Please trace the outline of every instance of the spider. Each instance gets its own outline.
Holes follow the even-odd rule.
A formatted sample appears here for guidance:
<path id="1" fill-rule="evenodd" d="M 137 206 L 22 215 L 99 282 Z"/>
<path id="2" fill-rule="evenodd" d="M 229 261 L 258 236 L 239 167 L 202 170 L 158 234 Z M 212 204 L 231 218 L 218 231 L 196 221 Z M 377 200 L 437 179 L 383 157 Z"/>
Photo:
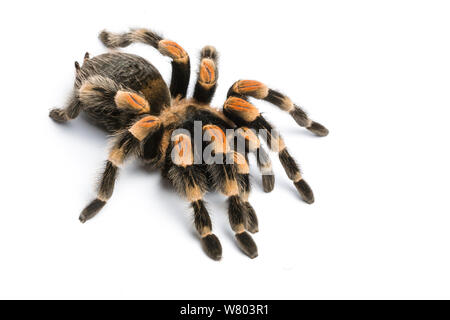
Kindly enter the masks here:
<path id="1" fill-rule="evenodd" d="M 152 168 L 161 170 L 162 174 L 189 203 L 193 210 L 195 228 L 199 235 L 203 249 L 211 259 L 220 260 L 222 256 L 222 249 L 219 239 L 212 232 L 212 223 L 203 198 L 208 191 L 219 191 L 227 197 L 229 221 L 239 248 L 252 259 L 258 255 L 257 247 L 250 234 L 258 231 L 258 221 L 254 210 L 248 200 L 250 191 L 248 153 L 255 154 L 262 177 L 263 190 L 270 193 L 274 186 L 274 176 L 270 159 L 259 138 L 264 132 L 270 149 L 278 154 L 283 167 L 304 201 L 310 204 L 314 202 L 313 192 L 302 176 L 296 162 L 289 153 L 281 136 L 248 99 L 250 97 L 267 101 L 290 114 L 298 124 L 319 136 L 326 136 L 329 132 L 324 126 L 310 119 L 306 113 L 286 96 L 258 81 L 248 80 L 239 80 L 230 87 L 223 108 L 219 110 L 210 105 L 217 86 L 218 74 L 218 53 L 214 47 L 206 46 L 201 50 L 198 74 L 192 99 L 186 96 L 190 75 L 190 59 L 185 50 L 175 42 L 166 39 L 147 29 L 132 29 L 128 32 L 119 34 L 102 31 L 98 37 L 107 48 L 126 47 L 133 43 L 143 43 L 154 47 L 163 55 L 171 58 L 172 72 L 170 87 L 167 86 L 158 70 L 142 57 L 116 50 L 90 58 L 87 52 L 82 65 L 75 61 L 76 74 L 74 89 L 65 107 L 52 109 L 48 115 L 56 122 L 63 123 L 76 118 L 82 110 L 96 123 L 112 134 L 112 146 L 99 183 L 97 197 L 86 206 L 78 219 L 83 223 L 95 216 L 105 205 L 112 195 L 119 169 L 127 158 L 136 157 Z M 209 163 L 205 161 L 195 161 L 195 156 L 206 148 L 210 147 L 214 156 L 227 161 Z M 197 121 L 201 121 L 201 132 L 211 143 L 202 142 L 199 147 L 192 139 Z M 244 139 L 245 149 L 238 151 L 233 142 L 237 139 Z M 236 134 L 230 139 L 229 130 L 233 130 Z"/>

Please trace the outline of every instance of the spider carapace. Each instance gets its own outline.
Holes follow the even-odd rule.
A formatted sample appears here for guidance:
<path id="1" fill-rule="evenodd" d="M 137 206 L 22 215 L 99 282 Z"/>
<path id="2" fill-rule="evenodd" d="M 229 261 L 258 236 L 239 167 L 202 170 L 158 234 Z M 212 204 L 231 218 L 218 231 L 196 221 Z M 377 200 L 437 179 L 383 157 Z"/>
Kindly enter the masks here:
<path id="1" fill-rule="evenodd" d="M 206 254 L 217 261 L 222 257 L 222 248 L 218 238 L 212 232 L 212 223 L 203 199 L 207 191 L 219 191 L 227 197 L 229 221 L 237 242 L 242 251 L 252 259 L 258 255 L 257 247 L 250 234 L 258 231 L 258 221 L 254 210 L 248 200 L 250 191 L 248 153 L 254 153 L 261 173 L 264 192 L 270 192 L 274 186 L 274 177 L 269 156 L 260 142 L 260 137 L 264 136 L 270 149 L 278 154 L 283 167 L 304 201 L 311 204 L 314 200 L 313 193 L 301 174 L 298 166 L 289 153 L 280 135 L 248 99 L 252 98 L 265 100 L 290 114 L 297 123 L 319 136 L 327 135 L 328 131 L 324 126 L 310 119 L 304 111 L 286 96 L 257 81 L 241 80 L 234 83 L 229 89 L 226 100 L 221 110 L 211 107 L 210 103 L 216 89 L 218 77 L 217 60 L 218 56 L 214 47 L 207 46 L 202 49 L 196 83 L 192 99 L 186 97 L 190 74 L 190 59 L 185 50 L 175 42 L 165 39 L 148 29 L 135 29 L 119 35 L 104 31 L 98 37 L 107 48 L 125 47 L 133 43 L 140 42 L 151 46 L 172 60 L 172 75 L 169 89 L 157 69 L 143 58 L 132 54 L 117 52 L 106 53 L 92 58 L 86 53 L 82 67 L 75 61 L 76 77 L 73 91 L 65 108 L 50 110 L 50 118 L 61 123 L 76 118 L 82 109 L 98 124 L 113 134 L 113 143 L 98 188 L 97 197 L 81 212 L 80 221 L 84 223 L 100 211 L 112 194 L 119 169 L 126 159 L 133 156 L 160 170 L 176 189 L 192 206 L 195 226 Z M 200 147 L 194 143 L 195 126 L 200 124 L 202 138 Z M 208 148 L 216 161 L 196 160 Z M 238 148 L 237 140 L 243 142 L 245 148 Z"/>

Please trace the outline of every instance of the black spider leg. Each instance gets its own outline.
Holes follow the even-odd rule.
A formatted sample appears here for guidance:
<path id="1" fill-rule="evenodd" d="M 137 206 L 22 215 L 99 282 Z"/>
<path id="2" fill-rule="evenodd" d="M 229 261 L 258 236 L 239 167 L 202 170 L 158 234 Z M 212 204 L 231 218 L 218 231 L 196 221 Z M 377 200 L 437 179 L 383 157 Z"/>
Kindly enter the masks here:
<path id="1" fill-rule="evenodd" d="M 245 127 L 240 127 L 235 130 L 235 135 L 234 137 L 236 149 L 238 152 L 242 153 L 241 149 L 245 149 L 245 156 L 248 162 L 248 154 L 251 153 L 255 155 L 260 172 L 261 172 L 263 188 L 264 192 L 271 192 L 274 187 L 274 183 L 275 179 L 270 158 L 267 152 L 261 143 L 255 131 L 254 130 L 244 126 Z"/>
<path id="2" fill-rule="evenodd" d="M 177 192 L 189 201 L 194 213 L 194 225 L 201 239 L 202 246 L 207 255 L 214 260 L 220 260 L 222 255 L 222 248 L 219 240 L 212 232 L 212 223 L 204 201 L 203 197 L 208 188 L 208 180 L 202 164 L 194 164 L 193 144 L 189 132 L 175 134 L 172 138 L 171 145 L 167 152 L 165 162 L 165 171 L 164 175 L 170 180 Z"/>
<path id="3" fill-rule="evenodd" d="M 99 38 L 107 48 L 127 47 L 130 44 L 138 42 L 150 45 L 158 50 L 163 55 L 170 57 L 172 60 L 172 75 L 170 87 L 170 93 L 173 98 L 185 98 L 189 83 L 190 73 L 190 60 L 186 51 L 179 45 L 175 42 L 165 39 L 156 33 L 147 29 L 133 29 L 128 32 L 119 34 L 103 31 L 100 33 Z"/>
<path id="4" fill-rule="evenodd" d="M 257 216 L 254 209 L 249 201 L 249 196 L 251 191 L 250 174 L 249 164 L 248 160 L 248 156 L 249 150 L 245 149 L 243 152 L 239 146 L 235 144 L 233 155 L 234 165 L 236 169 L 236 179 L 238 183 L 239 195 L 243 203 L 246 210 L 246 215 L 245 227 L 249 232 L 254 233 L 259 232 L 259 226 Z"/>
<path id="5" fill-rule="evenodd" d="M 78 90 L 74 88 L 64 108 L 54 108 L 50 110 L 49 116 L 55 121 L 60 123 L 64 123 L 70 120 L 74 119 L 80 114 L 82 107 L 78 97 Z M 76 60 L 75 64 L 76 76 L 77 79 L 79 77 L 80 69 L 80 65 Z M 86 52 L 85 59 L 88 54 Z"/>
<path id="6" fill-rule="evenodd" d="M 116 135 L 107 160 L 98 187 L 97 197 L 83 210 L 79 218 L 82 223 L 94 217 L 103 207 L 112 195 L 119 170 L 125 160 L 134 154 L 141 155 L 141 144 L 145 145 L 148 141 L 152 141 L 151 137 L 158 134 L 160 132 L 162 125 L 158 117 L 149 115 L 145 115 L 137 121 L 127 130 L 122 131 Z"/>
<path id="7" fill-rule="evenodd" d="M 79 220 L 83 223 L 92 218 L 101 210 L 112 195 L 119 170 L 125 159 L 129 157 L 134 152 L 135 152 L 139 142 L 132 134 L 127 131 L 117 136 L 115 141 L 111 149 L 98 185 L 97 197 L 87 205 L 79 216 Z"/>
<path id="8" fill-rule="evenodd" d="M 199 69 L 197 79 L 193 96 L 194 99 L 201 103 L 209 104 L 213 97 L 217 87 L 218 73 L 218 54 L 215 48 L 211 46 L 205 46 L 201 52 Z"/>
<path id="9" fill-rule="evenodd" d="M 213 188 L 225 195 L 228 199 L 228 213 L 230 225 L 235 234 L 238 245 L 245 254 L 252 258 L 257 257 L 258 253 L 257 247 L 251 236 L 245 231 L 258 232 L 258 224 L 255 212 L 248 201 L 248 195 L 250 191 L 250 186 L 248 177 L 249 171 L 248 164 L 245 158 L 230 147 L 226 134 L 219 125 L 209 123 L 203 126 L 203 134 L 205 143 L 208 143 L 203 153 L 205 163 Z M 208 157 L 211 153 L 211 161 Z"/>
<path id="10" fill-rule="evenodd" d="M 299 125 L 319 136 L 325 136 L 328 134 L 328 130 L 321 124 L 310 119 L 305 111 L 300 107 L 292 102 L 290 98 L 279 92 L 269 88 L 264 84 L 258 81 L 250 80 L 239 80 L 230 87 L 227 97 L 233 96 L 244 99 L 247 97 L 251 97 L 267 101 L 275 105 L 284 111 L 289 113 L 297 123 Z"/>
<path id="11" fill-rule="evenodd" d="M 289 179 L 292 180 L 296 188 L 304 201 L 310 204 L 314 202 L 314 196 L 312 190 L 303 178 L 297 163 L 289 153 L 283 140 L 280 135 L 264 117 L 260 113 L 256 107 L 244 99 L 233 96 L 230 96 L 226 101 L 223 108 L 224 114 L 238 125 L 248 127 L 257 130 L 259 135 L 263 137 L 271 150 L 278 153 L 280 161 L 282 164 Z"/>

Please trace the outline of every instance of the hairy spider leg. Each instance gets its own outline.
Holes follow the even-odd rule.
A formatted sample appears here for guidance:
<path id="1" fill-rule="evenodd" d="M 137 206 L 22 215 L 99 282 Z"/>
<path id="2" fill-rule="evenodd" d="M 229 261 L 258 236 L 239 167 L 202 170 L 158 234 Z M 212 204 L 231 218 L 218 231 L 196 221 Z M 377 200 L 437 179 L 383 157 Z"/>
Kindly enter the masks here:
<path id="1" fill-rule="evenodd" d="M 165 39 L 163 37 L 152 31 L 147 29 L 132 29 L 128 32 L 124 33 L 113 33 L 106 31 L 102 31 L 99 36 L 99 38 L 106 47 L 111 48 L 126 47 L 133 43 L 143 43 L 151 46 L 157 49 L 162 55 L 170 57 L 172 60 L 172 74 L 170 88 L 170 93 L 173 98 L 185 98 L 189 83 L 190 73 L 190 60 L 186 51 L 179 45 L 173 41 Z"/>
<path id="2" fill-rule="evenodd" d="M 236 129 L 236 146 L 241 145 L 241 143 L 245 143 L 246 153 L 253 153 L 257 160 L 257 164 L 259 169 L 261 173 L 262 178 L 263 190 L 267 193 L 272 191 L 274 187 L 274 183 L 275 179 L 270 158 L 263 146 L 262 146 L 258 137 L 255 132 L 251 129 L 245 126 Z"/>
<path id="3" fill-rule="evenodd" d="M 220 260 L 222 256 L 222 248 L 219 239 L 212 232 L 212 223 L 204 202 L 203 197 L 208 188 L 208 179 L 201 165 L 194 164 L 194 158 L 192 142 L 190 136 L 186 134 L 177 134 L 172 137 L 171 147 L 168 151 L 167 157 L 171 157 L 167 176 L 177 191 L 189 201 L 194 212 L 194 226 L 201 238 L 202 247 L 207 255 L 214 260 Z"/>
<path id="4" fill-rule="evenodd" d="M 231 156 L 234 160 L 236 156 L 235 150 L 231 150 L 225 134 L 219 126 L 209 124 L 202 127 L 204 134 L 212 144 L 214 155 L 222 158 L 222 163 L 212 163 L 207 166 L 207 169 L 213 182 L 215 189 L 228 197 L 228 211 L 229 221 L 232 229 L 235 233 L 235 237 L 239 246 L 243 252 L 251 258 L 255 258 L 258 254 L 257 247 L 251 236 L 245 230 L 249 227 L 254 233 L 258 229 L 256 216 L 253 209 L 246 198 L 242 199 L 242 190 L 248 193 L 243 197 L 247 197 L 250 190 L 248 180 L 245 184 L 243 180 L 239 181 L 238 176 L 240 170 L 240 174 L 248 174 L 248 162 L 238 165 L 234 163 L 228 163 L 227 157 Z M 251 207 L 251 212 L 248 211 Z"/>
<path id="5" fill-rule="evenodd" d="M 245 99 L 247 97 L 251 97 L 267 101 L 275 105 L 284 111 L 288 112 L 299 125 L 319 136 L 325 136 L 328 134 L 328 130 L 321 124 L 310 119 L 304 110 L 292 102 L 290 98 L 279 92 L 269 88 L 264 84 L 258 81 L 250 80 L 239 80 L 230 87 L 227 97 L 233 96 Z"/>
<path id="6" fill-rule="evenodd" d="M 114 139 L 113 145 L 110 150 L 108 160 L 107 160 L 98 186 L 97 197 L 87 205 L 80 215 L 79 219 L 83 223 L 92 218 L 101 210 L 112 195 L 119 170 L 119 169 L 127 158 L 139 152 L 139 146 L 141 142 L 154 132 L 157 132 L 159 127 L 161 126 L 160 121 L 157 117 L 151 116 L 145 116 L 128 129 L 116 135 Z"/>
<path id="7" fill-rule="evenodd" d="M 210 103 L 213 97 L 217 87 L 218 73 L 218 54 L 215 48 L 211 46 L 205 46 L 202 50 L 200 56 L 200 61 L 198 74 L 193 96 L 194 99 L 200 103 Z"/>
<path id="8" fill-rule="evenodd" d="M 226 101 L 223 107 L 224 114 L 240 126 L 246 126 L 258 130 L 258 134 L 265 134 L 269 148 L 274 152 L 278 152 L 279 158 L 289 179 L 292 180 L 299 193 L 304 201 L 310 204 L 314 202 L 313 192 L 302 176 L 298 165 L 289 153 L 283 140 L 280 135 L 264 117 L 260 113 L 256 107 L 244 99 L 233 96 L 230 96 Z"/>

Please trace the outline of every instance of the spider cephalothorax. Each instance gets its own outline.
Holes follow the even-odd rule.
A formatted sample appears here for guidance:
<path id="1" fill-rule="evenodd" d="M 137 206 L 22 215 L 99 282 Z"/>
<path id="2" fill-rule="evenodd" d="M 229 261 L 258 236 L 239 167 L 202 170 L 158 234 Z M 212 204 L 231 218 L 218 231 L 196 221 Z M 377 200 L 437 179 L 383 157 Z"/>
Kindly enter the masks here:
<path id="1" fill-rule="evenodd" d="M 218 75 L 216 50 L 208 45 L 201 50 L 200 64 L 193 98 L 186 98 L 190 75 L 190 62 L 188 54 L 177 43 L 164 39 L 153 32 L 145 29 L 138 29 L 122 34 L 114 34 L 104 31 L 100 35 L 100 40 L 109 48 L 125 47 L 135 42 L 141 42 L 152 46 L 172 59 L 172 77 L 169 89 L 157 69 L 143 58 L 127 53 L 113 52 L 90 58 L 86 53 L 83 65 L 75 63 L 76 71 L 75 88 L 65 109 L 52 109 L 49 117 L 58 122 L 64 122 L 76 118 L 82 110 L 113 135 L 113 142 L 98 189 L 97 197 L 81 212 L 80 221 L 84 222 L 96 215 L 111 197 L 119 168 L 128 157 L 134 156 L 162 171 L 163 175 L 169 179 L 177 191 L 190 202 L 193 209 L 195 227 L 200 236 L 203 247 L 208 256 L 216 260 L 221 259 L 222 249 L 219 240 L 212 232 L 211 220 L 203 199 L 204 193 L 215 189 L 228 197 L 229 209 L 229 220 L 240 248 L 251 258 L 257 257 L 257 248 L 250 234 L 258 231 L 258 223 L 254 210 L 247 199 L 250 191 L 248 153 L 255 153 L 262 178 L 264 192 L 270 192 L 274 186 L 274 177 L 270 160 L 257 135 L 266 136 L 269 148 L 279 153 L 279 158 L 288 176 L 293 182 L 304 201 L 311 204 L 314 200 L 313 193 L 301 174 L 297 164 L 288 151 L 280 135 L 249 101 L 248 97 L 265 100 L 288 112 L 299 125 L 320 136 L 328 135 L 328 130 L 320 124 L 309 119 L 306 113 L 286 96 L 257 81 L 241 80 L 233 83 L 221 111 L 209 105 L 216 89 Z M 207 148 L 221 161 L 210 162 L 196 156 Z M 204 141 L 199 145 L 192 141 L 199 122 L 202 135 L 208 143 Z M 236 140 L 244 141 L 244 148 L 238 148 Z"/>

